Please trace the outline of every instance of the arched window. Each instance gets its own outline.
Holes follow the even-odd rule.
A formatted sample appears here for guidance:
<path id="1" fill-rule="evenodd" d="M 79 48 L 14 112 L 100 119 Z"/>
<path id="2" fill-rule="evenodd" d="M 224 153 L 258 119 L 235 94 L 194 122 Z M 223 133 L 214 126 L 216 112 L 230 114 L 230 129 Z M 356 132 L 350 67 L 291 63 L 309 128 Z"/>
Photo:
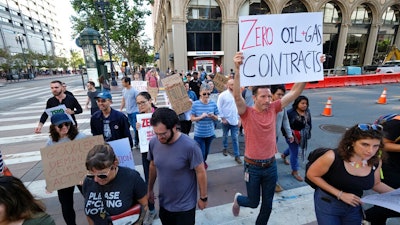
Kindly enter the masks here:
<path id="1" fill-rule="evenodd" d="M 215 0 L 191 0 L 188 5 L 188 9 L 187 18 L 190 19 L 198 19 L 202 20 L 217 19 L 221 19 L 221 11 L 219 6 Z"/>
<path id="2" fill-rule="evenodd" d="M 357 7 L 355 11 L 352 13 L 351 18 L 351 22 L 354 24 L 371 24 L 371 19 L 372 15 L 370 10 L 369 7 L 364 4 L 361 4 L 361 5 Z"/>
<path id="3" fill-rule="evenodd" d="M 399 23 L 399 12 L 400 14 L 399 6 L 395 5 L 389 7 L 385 12 L 382 17 L 383 24 L 386 25 L 398 25 Z"/>
<path id="4" fill-rule="evenodd" d="M 285 6 L 282 11 L 282 13 L 294 13 L 303 12 L 307 12 L 307 8 L 306 7 L 303 3 L 302 1 L 298 0 L 293 0 L 289 2 L 285 5 Z"/>
<path id="5" fill-rule="evenodd" d="M 266 3 L 265 0 L 247 0 L 241 7 L 239 11 L 239 15 L 242 16 L 252 15 L 256 15 L 271 14 L 271 11 L 269 7 Z"/>
<path id="6" fill-rule="evenodd" d="M 341 22 L 342 20 L 342 14 L 339 7 L 333 3 L 331 2 L 329 2 L 325 4 L 325 5 L 322 9 L 323 14 L 324 14 L 323 18 L 323 22 L 326 23 L 331 23 L 336 24 Z"/>

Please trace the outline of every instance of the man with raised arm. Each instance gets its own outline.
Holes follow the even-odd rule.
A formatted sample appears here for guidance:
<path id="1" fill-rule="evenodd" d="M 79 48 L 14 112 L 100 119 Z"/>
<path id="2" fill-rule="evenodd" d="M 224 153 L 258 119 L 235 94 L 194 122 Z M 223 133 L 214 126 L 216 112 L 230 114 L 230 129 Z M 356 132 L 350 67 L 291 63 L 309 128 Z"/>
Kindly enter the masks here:
<path id="1" fill-rule="evenodd" d="M 243 56 L 241 52 L 237 52 L 234 57 L 235 71 L 233 93 L 237 109 L 241 119 L 244 130 L 246 143 L 244 156 L 245 178 L 248 197 L 238 193 L 235 194 L 232 210 L 234 216 L 238 216 L 240 210 L 240 206 L 254 208 L 258 207 L 260 199 L 260 195 L 262 196 L 260 212 L 256 221 L 256 225 L 264 225 L 268 223 L 272 208 L 272 204 L 277 176 L 277 166 L 275 160 L 275 154 L 277 153 L 276 138 L 276 116 L 282 109 L 299 96 L 307 83 L 296 83 L 290 91 L 281 99 L 272 102 L 272 94 L 269 86 L 254 86 L 252 89 L 254 104 L 252 107 L 247 106 L 241 94 L 240 87 L 240 79 L 239 68 L 243 61 Z"/>

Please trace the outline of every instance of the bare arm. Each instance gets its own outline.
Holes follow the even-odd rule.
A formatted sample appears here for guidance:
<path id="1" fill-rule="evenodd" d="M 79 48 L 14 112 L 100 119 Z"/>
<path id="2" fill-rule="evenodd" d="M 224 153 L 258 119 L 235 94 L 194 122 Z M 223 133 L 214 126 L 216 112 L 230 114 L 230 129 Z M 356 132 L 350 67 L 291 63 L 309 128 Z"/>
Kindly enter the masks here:
<path id="1" fill-rule="evenodd" d="M 393 141 L 386 138 L 383 138 L 384 148 L 385 151 L 390 152 L 400 152 L 400 144 L 397 144 Z"/>
<path id="2" fill-rule="evenodd" d="M 86 216 L 87 220 L 89 225 L 94 225 L 94 223 L 92 219 L 88 216 Z"/>
<path id="3" fill-rule="evenodd" d="M 156 168 L 154 164 L 154 161 L 151 161 L 149 167 L 149 173 L 148 190 L 148 194 L 149 202 L 154 203 L 154 198 L 155 200 L 154 194 L 154 190 L 153 192 L 155 182 L 157 175 Z"/>
<path id="4" fill-rule="evenodd" d="M 146 217 L 146 216 L 148 212 L 148 197 L 146 194 L 145 196 L 138 200 L 139 204 L 141 205 L 141 209 L 140 213 L 139 218 L 135 224 L 136 225 L 141 225 Z"/>
<path id="5" fill-rule="evenodd" d="M 290 91 L 285 95 L 283 97 L 281 100 L 281 102 L 282 108 L 287 106 L 287 105 L 295 100 L 302 92 L 306 84 L 305 82 L 300 82 L 302 83 L 295 83 Z"/>
<path id="6" fill-rule="evenodd" d="M 204 163 L 201 163 L 195 168 L 198 186 L 199 186 L 200 198 L 207 198 L 207 177 L 204 165 Z M 198 205 L 201 210 L 205 208 L 207 206 L 207 202 L 205 202 L 200 199 L 198 201 Z"/>
<path id="7" fill-rule="evenodd" d="M 122 97 L 120 109 L 121 112 L 125 106 L 125 101 L 124 97 Z"/>
<path id="8" fill-rule="evenodd" d="M 241 52 L 237 52 L 234 57 L 233 59 L 235 66 L 234 86 L 233 87 L 233 94 L 235 101 L 236 106 L 238 110 L 238 114 L 241 115 L 245 113 L 247 106 L 241 94 L 240 85 L 240 66 L 243 62 L 243 55 Z"/>

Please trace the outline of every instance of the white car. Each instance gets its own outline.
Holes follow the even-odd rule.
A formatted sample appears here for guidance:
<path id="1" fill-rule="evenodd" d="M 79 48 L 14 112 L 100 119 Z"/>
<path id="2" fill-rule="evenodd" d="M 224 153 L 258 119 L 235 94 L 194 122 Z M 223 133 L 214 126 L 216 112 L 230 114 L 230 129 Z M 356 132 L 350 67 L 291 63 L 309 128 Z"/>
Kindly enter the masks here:
<path id="1" fill-rule="evenodd" d="M 377 74 L 390 73 L 400 73 L 400 60 L 394 60 L 392 61 L 388 61 L 382 65 L 377 67 L 376 72 Z"/>

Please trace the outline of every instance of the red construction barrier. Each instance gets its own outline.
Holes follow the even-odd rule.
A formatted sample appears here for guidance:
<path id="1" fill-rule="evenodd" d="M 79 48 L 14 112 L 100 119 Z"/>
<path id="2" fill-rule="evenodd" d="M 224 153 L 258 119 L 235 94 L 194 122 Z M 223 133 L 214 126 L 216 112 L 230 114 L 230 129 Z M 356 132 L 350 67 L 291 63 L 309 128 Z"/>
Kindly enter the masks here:
<path id="1" fill-rule="evenodd" d="M 325 83 L 324 80 L 320 80 L 322 81 L 317 81 L 309 82 L 307 83 L 305 88 L 308 89 L 319 88 L 323 88 L 325 87 Z"/>
<path id="2" fill-rule="evenodd" d="M 363 78 L 363 85 L 380 84 L 381 82 L 381 75 L 364 75 L 360 76 Z"/>
<path id="3" fill-rule="evenodd" d="M 339 76 L 335 77 L 327 77 L 324 79 L 325 83 L 325 87 L 343 87 L 345 83 L 345 76 Z"/>
<path id="4" fill-rule="evenodd" d="M 381 74 L 381 83 L 397 83 L 399 81 L 398 78 L 399 76 L 400 78 L 400 74 Z"/>
<path id="5" fill-rule="evenodd" d="M 358 75 L 354 76 L 345 76 L 345 81 L 344 85 L 347 86 L 359 86 L 363 85 L 363 80 L 362 76 L 357 76 Z"/>

